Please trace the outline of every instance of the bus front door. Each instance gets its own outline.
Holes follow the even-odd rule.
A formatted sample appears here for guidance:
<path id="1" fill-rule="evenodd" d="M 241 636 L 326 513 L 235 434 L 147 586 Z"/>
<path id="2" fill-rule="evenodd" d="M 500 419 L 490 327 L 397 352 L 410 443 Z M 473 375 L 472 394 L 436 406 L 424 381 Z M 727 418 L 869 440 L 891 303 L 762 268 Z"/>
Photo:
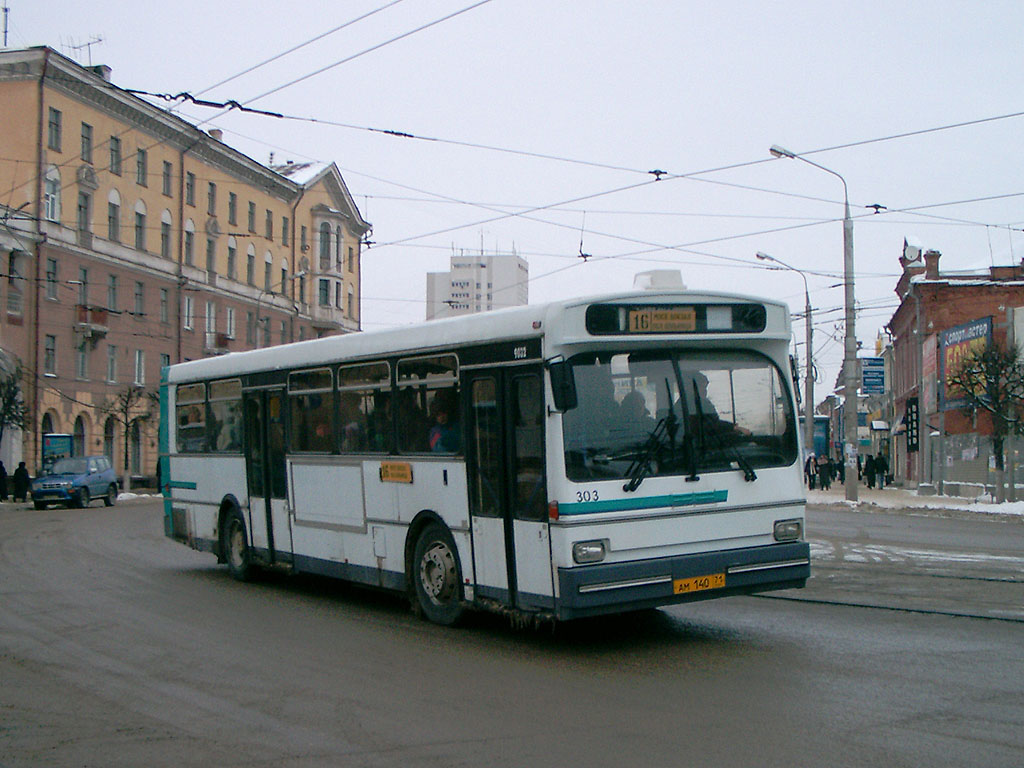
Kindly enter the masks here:
<path id="1" fill-rule="evenodd" d="M 544 462 L 544 414 L 542 372 L 538 365 L 473 371 L 468 378 L 469 407 L 468 436 L 469 483 L 476 593 L 479 597 L 495 599 L 520 609 L 533 611 L 551 609 L 554 604 Z"/>
<path id="2" fill-rule="evenodd" d="M 287 510 L 287 495 L 284 416 L 285 394 L 281 389 L 244 392 L 245 424 L 245 447 L 249 502 L 249 528 L 252 546 L 265 562 L 274 563 L 291 557 L 291 536 Z"/>

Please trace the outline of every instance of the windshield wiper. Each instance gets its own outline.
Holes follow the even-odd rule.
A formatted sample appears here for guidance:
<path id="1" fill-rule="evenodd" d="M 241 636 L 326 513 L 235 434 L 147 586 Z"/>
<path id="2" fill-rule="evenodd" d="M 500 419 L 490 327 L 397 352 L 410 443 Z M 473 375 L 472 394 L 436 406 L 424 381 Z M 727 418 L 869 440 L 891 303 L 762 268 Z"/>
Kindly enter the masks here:
<path id="1" fill-rule="evenodd" d="M 668 436 L 670 446 L 674 446 L 675 435 L 678 425 L 674 410 L 670 409 L 669 413 L 660 420 L 650 434 L 641 452 L 631 463 L 626 473 L 628 481 L 623 487 L 624 492 L 634 492 L 651 472 L 651 464 L 655 457 L 665 445 L 664 438 Z"/>

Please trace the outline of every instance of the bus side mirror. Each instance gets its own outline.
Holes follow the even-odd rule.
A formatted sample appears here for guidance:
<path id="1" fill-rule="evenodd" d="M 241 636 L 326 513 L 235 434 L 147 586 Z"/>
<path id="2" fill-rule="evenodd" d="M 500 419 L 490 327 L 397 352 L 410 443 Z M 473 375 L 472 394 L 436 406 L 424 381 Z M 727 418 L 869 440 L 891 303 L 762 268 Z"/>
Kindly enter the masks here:
<path id="1" fill-rule="evenodd" d="M 554 405 L 557 410 L 562 412 L 570 410 L 576 407 L 578 403 L 574 379 L 571 367 L 563 360 L 559 360 L 550 363 L 548 367 L 551 382 Z"/>

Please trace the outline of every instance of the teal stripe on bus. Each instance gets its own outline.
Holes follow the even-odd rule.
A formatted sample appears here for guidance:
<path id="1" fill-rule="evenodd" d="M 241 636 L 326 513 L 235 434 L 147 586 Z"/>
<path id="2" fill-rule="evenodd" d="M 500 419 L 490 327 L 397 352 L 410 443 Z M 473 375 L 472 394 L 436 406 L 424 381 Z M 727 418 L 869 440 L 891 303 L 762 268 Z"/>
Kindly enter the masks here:
<path id="1" fill-rule="evenodd" d="M 164 482 L 164 487 L 177 488 L 182 489 L 193 490 L 197 490 L 197 485 L 195 482 L 181 481 L 169 480 Z"/>
<path id="2" fill-rule="evenodd" d="M 620 511 L 630 511 L 657 508 L 687 506 L 723 502 L 727 500 L 728 490 L 711 491 L 636 498 L 559 504 L 559 516 L 587 514 Z"/>

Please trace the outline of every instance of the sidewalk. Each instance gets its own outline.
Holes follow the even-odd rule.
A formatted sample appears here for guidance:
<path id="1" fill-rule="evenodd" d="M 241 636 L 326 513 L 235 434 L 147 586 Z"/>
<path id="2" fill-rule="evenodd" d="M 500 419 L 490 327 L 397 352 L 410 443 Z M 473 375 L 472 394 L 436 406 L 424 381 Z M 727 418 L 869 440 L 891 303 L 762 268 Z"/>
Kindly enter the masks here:
<path id="1" fill-rule="evenodd" d="M 915 490 L 892 486 L 883 489 L 869 488 L 861 483 L 858 488 L 858 503 L 846 501 L 844 485 L 834 482 L 829 490 L 808 490 L 807 503 L 809 507 L 829 508 L 852 507 L 869 511 L 877 510 L 908 511 L 916 513 L 949 516 L 993 515 L 1015 517 L 1024 522 L 1024 502 L 1007 502 L 1000 505 L 990 501 L 947 496 L 919 496 Z"/>

